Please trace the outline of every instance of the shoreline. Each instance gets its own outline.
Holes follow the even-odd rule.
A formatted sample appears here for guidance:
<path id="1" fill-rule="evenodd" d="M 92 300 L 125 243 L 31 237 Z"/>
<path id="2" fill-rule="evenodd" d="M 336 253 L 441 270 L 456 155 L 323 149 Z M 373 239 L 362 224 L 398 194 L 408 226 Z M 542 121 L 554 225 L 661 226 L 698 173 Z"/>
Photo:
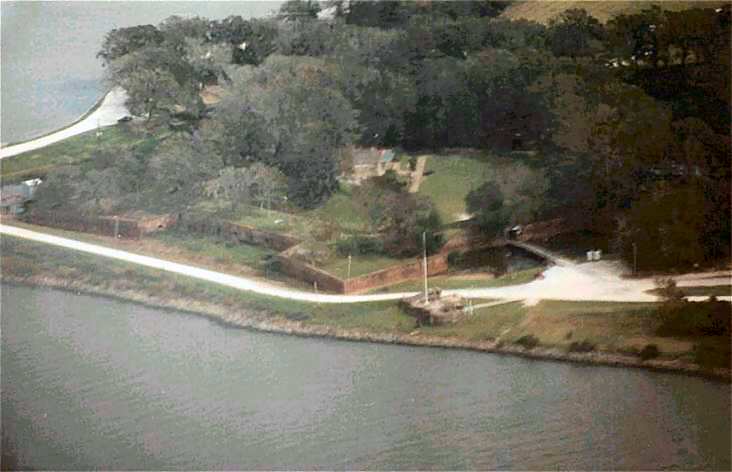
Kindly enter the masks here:
<path id="1" fill-rule="evenodd" d="M 122 88 L 114 88 L 107 91 L 97 100 L 93 106 L 73 122 L 55 130 L 30 139 L 15 143 L 9 143 L 0 147 L 0 159 L 13 157 L 37 150 L 75 136 L 94 130 L 116 125 L 119 118 L 129 115 L 129 110 L 125 107 L 126 93 Z M 98 113 L 96 123 L 88 121 Z"/>
<path id="2" fill-rule="evenodd" d="M 20 286 L 52 288 L 74 293 L 96 296 L 139 304 L 157 309 L 172 310 L 206 318 L 225 327 L 277 334 L 331 339 L 355 342 L 365 342 L 448 349 L 457 349 L 496 354 L 517 356 L 529 359 L 611 367 L 632 368 L 689 375 L 727 383 L 732 382 L 732 373 L 729 368 L 704 369 L 695 364 L 676 360 L 641 360 L 636 356 L 604 352 L 570 353 L 560 349 L 541 347 L 528 350 L 516 345 L 505 345 L 492 341 L 473 341 L 465 339 L 417 334 L 403 334 L 339 328 L 325 325 L 305 325 L 298 321 L 289 320 L 274 313 L 255 314 L 241 310 L 232 310 L 222 305 L 189 298 L 166 299 L 143 294 L 136 290 L 114 291 L 89 284 L 69 281 L 58 277 L 42 275 L 25 278 L 0 274 L 0 282 Z"/>
<path id="3" fill-rule="evenodd" d="M 13 142 L 4 143 L 2 149 L 25 144 L 54 134 L 65 130 L 79 123 L 87 118 L 99 108 L 108 94 L 109 94 L 111 90 L 106 90 L 97 98 L 92 106 L 77 118 L 68 124 L 61 127 L 24 140 Z"/>

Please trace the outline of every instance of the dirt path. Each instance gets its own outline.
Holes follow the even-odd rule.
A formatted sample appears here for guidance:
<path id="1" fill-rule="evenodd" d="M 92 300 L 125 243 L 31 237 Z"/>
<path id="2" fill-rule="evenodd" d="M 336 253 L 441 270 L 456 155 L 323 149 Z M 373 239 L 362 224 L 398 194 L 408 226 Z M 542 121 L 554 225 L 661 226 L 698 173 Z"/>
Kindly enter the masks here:
<path id="1" fill-rule="evenodd" d="M 423 177 L 424 171 L 426 166 L 427 156 L 418 156 L 416 165 L 415 169 L 412 173 L 410 185 L 408 189 L 408 193 L 415 193 L 419 190 Z"/>
<path id="2" fill-rule="evenodd" d="M 26 152 L 39 149 L 77 135 L 102 127 L 116 125 L 119 119 L 130 114 L 125 105 L 127 94 L 122 88 L 115 88 L 106 95 L 97 109 L 79 121 L 65 128 L 50 134 L 22 143 L 0 148 L 0 159 L 9 157 Z"/>

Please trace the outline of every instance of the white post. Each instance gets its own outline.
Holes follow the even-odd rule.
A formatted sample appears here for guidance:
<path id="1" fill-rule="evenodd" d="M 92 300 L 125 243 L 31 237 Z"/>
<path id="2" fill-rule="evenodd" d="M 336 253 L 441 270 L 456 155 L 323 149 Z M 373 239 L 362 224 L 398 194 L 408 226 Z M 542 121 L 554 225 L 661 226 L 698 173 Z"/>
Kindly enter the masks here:
<path id="1" fill-rule="evenodd" d="M 425 301 L 426 305 L 429 302 L 428 297 L 428 290 L 427 267 L 426 243 L 426 232 L 423 232 L 423 258 L 424 280 L 424 291 Z"/>
<path id="2" fill-rule="evenodd" d="M 351 271 L 352 256 L 350 253 L 348 256 L 348 267 L 346 285 L 346 292 L 348 292 L 349 286 L 350 285 Z"/>

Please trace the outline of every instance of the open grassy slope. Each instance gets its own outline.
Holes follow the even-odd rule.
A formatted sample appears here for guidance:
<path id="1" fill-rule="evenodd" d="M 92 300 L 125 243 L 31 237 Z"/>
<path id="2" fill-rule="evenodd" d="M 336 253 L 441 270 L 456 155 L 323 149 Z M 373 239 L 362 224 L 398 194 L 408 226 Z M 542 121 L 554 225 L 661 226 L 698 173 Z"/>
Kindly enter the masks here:
<path id="1" fill-rule="evenodd" d="M 546 24 L 554 17 L 566 10 L 576 8 L 583 8 L 602 23 L 606 23 L 615 16 L 622 14 L 635 14 L 656 4 L 663 9 L 676 11 L 694 8 L 715 8 L 725 2 L 699 0 L 695 1 L 589 1 L 551 0 L 531 0 L 518 2 L 510 6 L 502 13 L 501 17 L 513 20 L 523 19 Z"/>

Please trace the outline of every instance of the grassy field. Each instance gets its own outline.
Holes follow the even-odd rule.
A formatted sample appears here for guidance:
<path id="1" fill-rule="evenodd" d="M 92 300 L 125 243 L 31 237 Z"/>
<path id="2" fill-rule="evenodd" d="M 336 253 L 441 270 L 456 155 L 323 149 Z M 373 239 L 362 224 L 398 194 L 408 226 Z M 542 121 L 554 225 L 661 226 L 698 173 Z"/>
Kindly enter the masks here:
<path id="1" fill-rule="evenodd" d="M 36 226 L 14 221 L 13 225 L 35 231 L 39 231 L 59 236 L 123 250 L 130 252 L 164 259 L 236 275 L 263 277 L 265 274 L 269 280 L 281 281 L 296 287 L 306 287 L 303 283 L 289 278 L 281 274 L 266 272 L 262 263 L 263 258 L 275 252 L 258 246 L 242 244 L 230 244 L 210 238 L 189 234 L 185 234 L 172 230 L 152 234 L 140 240 L 127 240 L 54 228 Z"/>
<path id="2" fill-rule="evenodd" d="M 312 222 L 317 221 L 335 222 L 341 229 L 347 232 L 354 232 L 367 231 L 369 224 L 363 211 L 352 197 L 351 189 L 343 184 L 341 190 L 332 195 L 328 201 L 323 206 L 316 209 L 302 212 L 301 216 Z"/>
<path id="3" fill-rule="evenodd" d="M 506 274 L 497 278 L 490 278 L 487 274 L 481 277 L 481 274 L 469 274 L 443 275 L 430 277 L 428 282 L 430 287 L 438 287 L 445 290 L 456 289 L 499 287 L 505 286 L 522 284 L 530 282 L 535 279 L 536 275 L 542 272 L 546 268 L 542 267 L 536 267 Z M 413 280 L 394 285 L 384 289 L 378 289 L 373 292 L 387 293 L 407 292 L 423 290 L 423 282 L 420 280 Z"/>
<path id="4" fill-rule="evenodd" d="M 55 167 L 80 163 L 89 159 L 94 151 L 101 146 L 133 145 L 143 143 L 146 139 L 132 133 L 127 127 L 119 126 L 114 126 L 101 129 L 102 135 L 97 138 L 95 130 L 70 138 L 43 148 L 3 159 L 0 163 L 0 174 L 4 182 L 10 182 L 22 180 L 28 178 L 42 176 Z"/>
<path id="5" fill-rule="evenodd" d="M 368 328 L 385 330 L 398 325 L 406 329 L 409 322 L 414 326 L 414 320 L 399 311 L 395 302 L 381 302 L 339 305 L 305 303 L 241 291 L 211 283 L 111 259 L 102 259 L 98 257 L 65 249 L 15 238 L 3 236 L 0 243 L 3 274 L 24 278 L 36 275 L 54 275 L 70 280 L 120 292 L 130 290 L 158 298 L 174 300 L 184 297 L 203 303 L 220 304 L 232 310 L 253 310 L 255 315 L 280 316 L 301 320 L 307 323 L 322 324 L 326 323 L 338 326 Z"/>
<path id="6" fill-rule="evenodd" d="M 488 157 L 469 157 L 457 155 L 430 155 L 427 160 L 426 167 L 426 173 L 433 173 L 425 177 L 420 187 L 419 193 L 430 197 L 434 203 L 444 223 L 450 223 L 462 219 L 461 215 L 465 214 L 465 198 L 469 191 L 481 185 L 492 173 L 494 168 Z"/>
<path id="7" fill-rule="evenodd" d="M 351 268 L 351 277 L 355 277 L 390 267 L 391 266 L 398 265 L 413 261 L 415 259 L 396 259 L 383 255 L 365 255 L 363 256 L 356 256 L 352 257 Z M 326 263 L 320 266 L 323 269 L 340 278 L 347 279 L 348 271 L 348 257 L 333 257 Z"/>
<path id="8" fill-rule="evenodd" d="M 447 224 L 464 219 L 466 215 L 465 198 L 469 192 L 489 180 L 496 182 L 499 186 L 506 201 L 510 202 L 517 198 L 519 190 L 525 179 L 543 174 L 536 166 L 540 159 L 515 156 L 507 156 L 479 153 L 469 155 L 451 154 L 430 155 L 427 160 L 424 180 L 420 186 L 419 193 L 430 197 L 439 212 L 444 224 Z"/>
<path id="9" fill-rule="evenodd" d="M 579 8 L 585 9 L 588 13 L 603 23 L 620 14 L 638 14 L 643 10 L 655 5 L 665 10 L 677 11 L 697 7 L 701 4 L 706 8 L 716 8 L 725 2 L 705 1 L 643 1 L 620 1 L 604 2 L 570 1 L 555 2 L 551 1 L 534 1 L 516 2 L 506 8 L 500 17 L 514 20 L 523 19 L 548 24 L 550 20 L 568 9 Z"/>
<path id="10" fill-rule="evenodd" d="M 182 248 L 188 251 L 208 257 L 217 262 L 222 263 L 238 265 L 243 265 L 255 268 L 260 268 L 263 258 L 275 254 L 275 251 L 269 250 L 260 246 L 256 246 L 244 244 L 228 244 L 208 238 L 198 237 L 173 230 L 152 234 L 151 238 L 164 244 Z"/>

